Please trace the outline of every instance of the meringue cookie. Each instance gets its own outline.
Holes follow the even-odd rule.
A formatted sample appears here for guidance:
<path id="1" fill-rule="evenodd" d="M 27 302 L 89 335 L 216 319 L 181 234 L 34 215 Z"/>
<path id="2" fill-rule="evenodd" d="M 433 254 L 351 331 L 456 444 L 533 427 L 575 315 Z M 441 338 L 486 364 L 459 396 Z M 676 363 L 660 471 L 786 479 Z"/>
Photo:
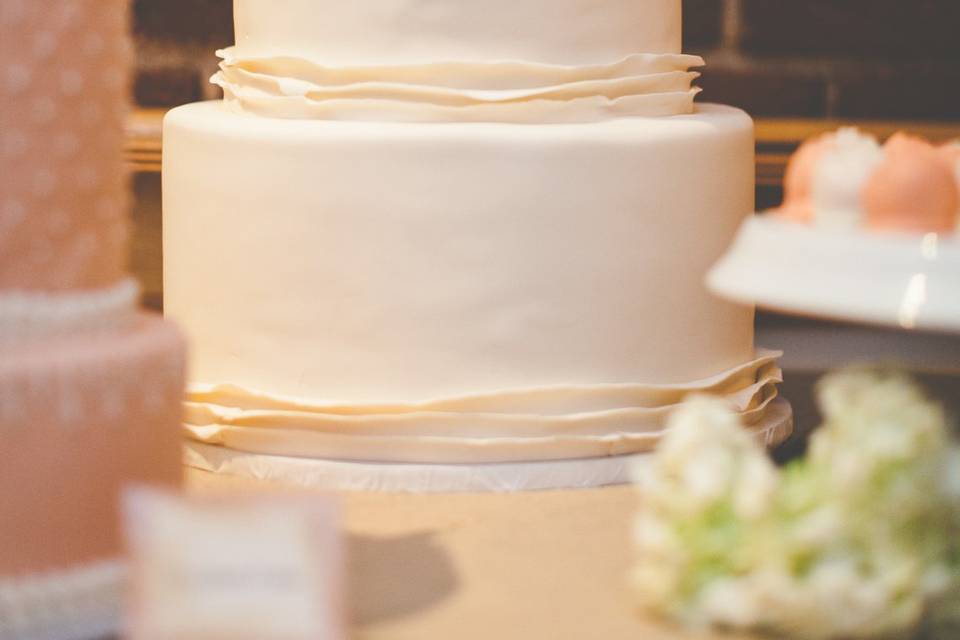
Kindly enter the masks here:
<path id="1" fill-rule="evenodd" d="M 886 143 L 882 160 L 865 184 L 863 190 L 863 201 L 867 226 L 873 229 L 918 232 L 951 232 L 956 229 L 960 195 L 958 191 L 956 173 L 936 147 L 922 139 L 898 133 Z"/>
<path id="2" fill-rule="evenodd" d="M 787 219 L 797 222 L 807 223 L 812 222 L 814 215 L 812 195 L 814 173 L 824 153 L 833 148 L 836 134 L 830 133 L 810 139 L 803 143 L 790 159 L 787 167 L 784 184 L 784 203 L 777 213 Z"/>
<path id="3" fill-rule="evenodd" d="M 949 142 L 939 148 L 941 156 L 946 158 L 951 167 L 953 168 L 958 190 L 960 193 L 960 139 Z M 960 207 L 958 207 L 957 222 L 957 232 L 960 233 Z"/>
<path id="4" fill-rule="evenodd" d="M 863 187 L 883 158 L 882 150 L 876 138 L 860 133 L 856 128 L 844 128 L 837 132 L 829 148 L 825 150 L 813 173 L 812 196 L 815 224 L 826 228 L 855 229 L 861 227 L 865 216 L 862 198 Z"/>
<path id="5" fill-rule="evenodd" d="M 948 161 L 955 170 L 958 180 L 960 180 L 960 139 L 957 139 L 942 145 L 938 150 L 942 156 Z"/>

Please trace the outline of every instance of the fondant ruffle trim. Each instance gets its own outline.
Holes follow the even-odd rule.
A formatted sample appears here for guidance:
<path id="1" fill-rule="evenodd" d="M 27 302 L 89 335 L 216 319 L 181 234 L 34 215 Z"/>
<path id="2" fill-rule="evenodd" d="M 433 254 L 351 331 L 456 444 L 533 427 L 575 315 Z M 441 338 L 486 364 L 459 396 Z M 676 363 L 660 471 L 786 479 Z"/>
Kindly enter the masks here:
<path id="1" fill-rule="evenodd" d="M 542 387 L 435 400 L 411 404 L 343 405 L 270 395 L 229 385 L 193 386 L 187 396 L 185 426 L 188 438 L 252 453 L 334 459 L 391 462 L 460 463 L 554 460 L 637 453 L 652 449 L 662 435 L 669 414 L 690 395 L 702 393 L 724 397 L 750 428 L 762 428 L 783 376 L 776 362 L 780 353 L 763 351 L 751 362 L 708 379 L 680 385 L 645 385 L 623 384 Z"/>
<path id="2" fill-rule="evenodd" d="M 217 52 L 224 59 L 212 81 L 223 88 L 227 103 L 241 110 L 273 117 L 315 119 L 424 122 L 490 122 L 539 123 L 589 122 L 619 115 L 659 116 L 691 113 L 698 89 L 691 85 L 699 74 L 689 70 L 703 64 L 701 57 L 678 54 L 636 54 L 609 64 L 567 66 L 515 61 L 489 62 L 444 62 L 391 66 L 329 67 L 304 59 L 284 57 L 245 57 L 236 47 Z"/>

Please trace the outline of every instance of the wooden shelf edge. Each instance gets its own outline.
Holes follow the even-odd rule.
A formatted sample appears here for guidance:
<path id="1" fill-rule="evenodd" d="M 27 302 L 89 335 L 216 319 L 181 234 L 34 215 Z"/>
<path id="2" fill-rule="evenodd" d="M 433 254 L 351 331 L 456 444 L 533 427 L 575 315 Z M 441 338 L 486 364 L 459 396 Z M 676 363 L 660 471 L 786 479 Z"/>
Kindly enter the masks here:
<path id="1" fill-rule="evenodd" d="M 960 122 L 932 122 L 865 120 L 827 120 L 772 118 L 758 118 L 756 122 L 757 154 L 757 182 L 759 186 L 776 187 L 781 185 L 785 169 L 791 153 L 807 138 L 846 126 L 853 126 L 881 138 L 886 138 L 898 131 L 906 131 L 939 142 L 960 138 Z M 131 112 L 127 127 L 127 161 L 135 172 L 160 172 L 162 162 L 162 124 L 166 109 L 136 109 Z"/>
<path id="2" fill-rule="evenodd" d="M 899 131 L 904 131 L 927 138 L 935 142 L 944 142 L 954 139 L 960 138 L 960 122 L 907 121 L 885 120 L 797 119 L 768 118 L 756 120 L 756 134 L 758 145 L 794 147 L 811 137 L 847 126 L 856 127 L 879 138 L 884 139 Z"/>
<path id="3" fill-rule="evenodd" d="M 161 171 L 162 151 L 162 123 L 167 109 L 133 109 L 128 117 L 126 131 L 126 160 L 133 170 L 139 172 L 157 172 Z"/>

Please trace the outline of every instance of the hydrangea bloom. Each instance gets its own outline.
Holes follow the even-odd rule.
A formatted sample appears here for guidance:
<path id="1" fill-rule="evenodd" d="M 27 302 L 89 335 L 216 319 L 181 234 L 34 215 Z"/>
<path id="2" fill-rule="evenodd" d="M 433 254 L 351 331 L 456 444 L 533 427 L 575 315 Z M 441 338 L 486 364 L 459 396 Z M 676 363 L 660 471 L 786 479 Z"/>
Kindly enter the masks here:
<path id="1" fill-rule="evenodd" d="M 914 629 L 936 599 L 958 584 L 956 541 L 958 481 L 951 457 L 944 414 L 906 375 L 863 369 L 830 374 L 821 383 L 817 392 L 826 422 L 813 437 L 807 458 L 778 471 L 721 400 L 700 397 L 683 406 L 672 418 L 668 434 L 653 462 L 637 471 L 643 505 L 634 526 L 638 561 L 631 578 L 644 607 L 693 625 L 761 629 L 807 638 L 863 638 L 896 635 Z"/>

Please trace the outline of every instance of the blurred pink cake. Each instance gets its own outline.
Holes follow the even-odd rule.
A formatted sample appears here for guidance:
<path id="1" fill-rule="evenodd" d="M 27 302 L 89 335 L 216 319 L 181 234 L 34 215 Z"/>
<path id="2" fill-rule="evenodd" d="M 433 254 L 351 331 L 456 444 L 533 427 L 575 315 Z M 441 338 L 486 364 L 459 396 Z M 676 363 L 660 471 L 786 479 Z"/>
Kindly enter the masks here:
<path id="1" fill-rule="evenodd" d="M 784 202 L 777 214 L 789 220 L 831 228 L 862 228 L 887 232 L 894 231 L 918 233 L 952 233 L 957 230 L 960 217 L 960 145 L 953 143 L 938 148 L 925 140 L 902 133 L 895 134 L 882 146 L 872 137 L 853 129 L 842 129 L 807 141 L 792 157 L 787 169 Z"/>
<path id="2" fill-rule="evenodd" d="M 56 3 L 15 0 L 0 3 L 0 54 L 5 62 L 0 90 L 0 437 L 0 637 L 66 637 L 53 628 L 29 626 L 72 615 L 72 633 L 103 633 L 115 560 L 120 554 L 117 509 L 120 490 L 129 483 L 178 484 L 180 475 L 179 402 L 183 379 L 184 347 L 179 333 L 164 321 L 137 311 L 138 288 L 126 272 L 128 198 L 122 153 L 131 51 L 126 0 L 62 0 Z"/>

